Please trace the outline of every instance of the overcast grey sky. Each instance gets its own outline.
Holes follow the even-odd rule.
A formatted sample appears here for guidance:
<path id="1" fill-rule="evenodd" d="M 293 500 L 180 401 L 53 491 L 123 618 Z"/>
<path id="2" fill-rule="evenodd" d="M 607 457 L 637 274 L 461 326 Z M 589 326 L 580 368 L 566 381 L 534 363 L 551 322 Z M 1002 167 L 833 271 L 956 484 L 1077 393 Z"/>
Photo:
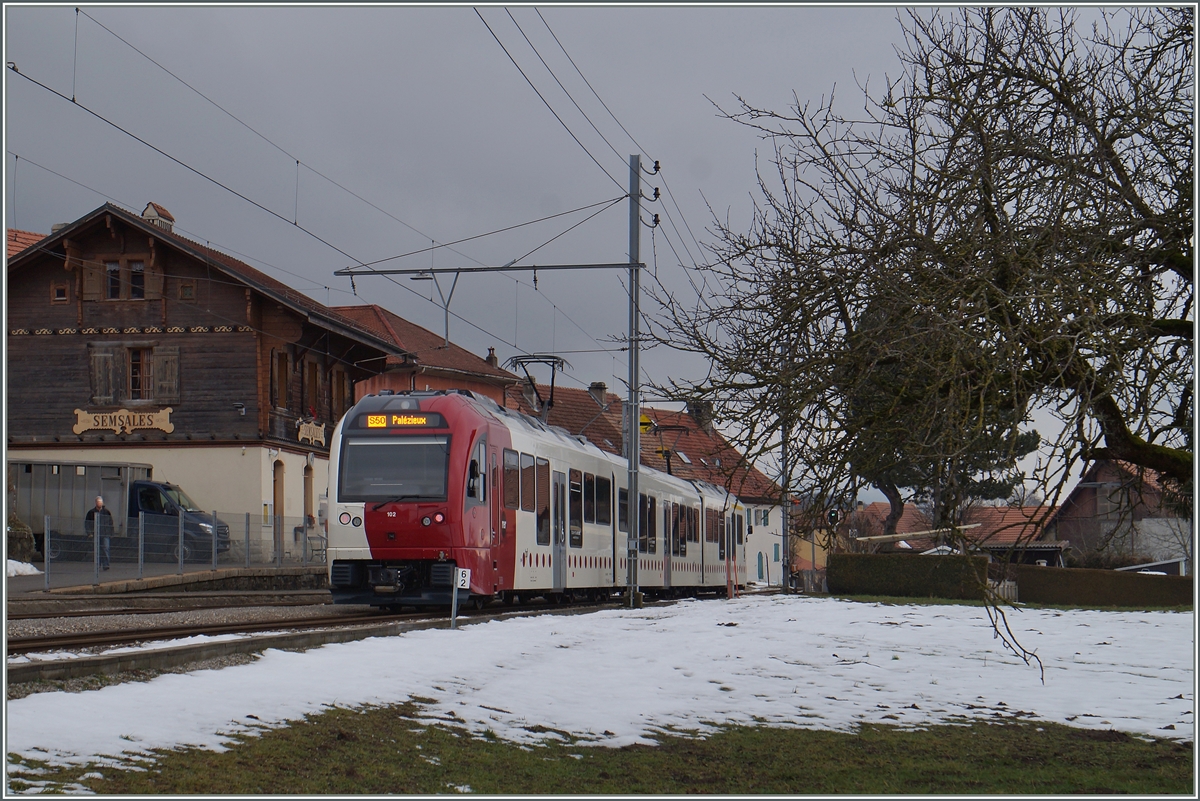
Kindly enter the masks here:
<path id="1" fill-rule="evenodd" d="M 645 204 L 644 219 L 660 212 L 659 230 L 642 229 L 642 259 L 671 286 L 687 287 L 682 261 L 702 260 L 710 214 L 705 204 L 734 221 L 749 219 L 759 139 L 718 115 L 708 98 L 726 104 L 737 94 L 771 108 L 820 97 L 833 89 L 852 107 L 856 78 L 878 80 L 898 66 L 891 45 L 900 36 L 896 9 L 879 7 L 623 7 L 509 6 L 377 7 L 82 7 L 5 4 L 5 60 L 33 78 L 279 215 L 274 216 L 186 169 L 69 102 L 5 70 L 5 218 L 7 226 L 46 233 L 110 200 L 138 212 L 151 200 L 171 210 L 180 232 L 236 256 L 331 306 L 372 301 L 437 332 L 443 329 L 442 311 L 431 284 L 372 276 L 356 280 L 357 298 L 336 269 L 405 253 L 617 198 L 627 191 L 629 154 L 662 162 L 661 178 L 644 178 L 645 195 L 658 186 L 679 204 Z M 540 273 L 536 292 L 529 273 L 462 276 L 452 299 L 451 340 L 481 355 L 493 346 L 502 360 L 523 352 L 558 352 L 574 366 L 563 381 L 575 387 L 600 379 L 621 393 L 627 370 L 624 352 L 593 352 L 617 347 L 629 324 L 623 273 Z M 388 263 L 397 267 L 502 265 L 522 256 L 583 219 L 590 211 Z M 628 257 L 628 204 L 622 201 L 518 263 L 625 262 Z M 703 376 L 704 364 L 657 350 L 642 356 L 643 372 L 656 378 Z M 479 14 L 583 146 L 577 144 L 521 75 Z M 541 63 L 538 52 L 611 145 L 598 135 Z M 625 134 L 581 78 L 563 50 L 635 140 Z M 169 71 L 236 117 L 235 121 L 164 70 Z M 352 257 L 347 257 L 300 230 L 293 221 Z"/>

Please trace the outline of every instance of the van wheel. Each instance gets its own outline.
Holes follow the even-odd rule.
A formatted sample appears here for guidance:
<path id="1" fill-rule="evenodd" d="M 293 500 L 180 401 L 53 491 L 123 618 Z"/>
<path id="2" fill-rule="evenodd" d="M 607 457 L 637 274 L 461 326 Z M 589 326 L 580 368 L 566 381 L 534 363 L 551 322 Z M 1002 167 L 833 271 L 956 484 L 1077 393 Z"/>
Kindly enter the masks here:
<path id="1" fill-rule="evenodd" d="M 52 560 L 56 560 L 60 558 L 62 554 L 62 546 L 60 542 L 52 540 L 47 547 L 46 557 Z"/>
<path id="2" fill-rule="evenodd" d="M 186 562 L 191 560 L 193 556 L 193 549 L 186 542 L 182 545 L 183 553 L 183 561 Z M 180 546 L 177 541 L 172 547 L 171 553 L 173 561 L 178 562 L 180 559 Z"/>

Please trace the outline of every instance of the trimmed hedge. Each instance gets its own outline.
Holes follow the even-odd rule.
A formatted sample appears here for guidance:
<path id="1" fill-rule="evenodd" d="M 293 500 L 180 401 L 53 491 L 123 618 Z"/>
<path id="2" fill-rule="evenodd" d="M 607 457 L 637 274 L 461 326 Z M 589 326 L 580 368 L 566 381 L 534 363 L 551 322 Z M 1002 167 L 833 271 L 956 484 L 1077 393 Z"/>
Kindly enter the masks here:
<path id="1" fill-rule="evenodd" d="M 1193 577 L 1142 575 L 1132 572 L 1096 569 L 1042 567 L 1030 565 L 1014 565 L 1017 573 L 1018 597 L 1020 602 L 1068 605 L 1133 607 L 1193 605 Z"/>
<path id="2" fill-rule="evenodd" d="M 983 600 L 988 560 L 985 556 L 930 556 L 895 554 L 829 554 L 826 573 L 828 592 L 835 594 L 858 595 L 878 595 L 908 597 L 928 597 L 971 600 Z"/>

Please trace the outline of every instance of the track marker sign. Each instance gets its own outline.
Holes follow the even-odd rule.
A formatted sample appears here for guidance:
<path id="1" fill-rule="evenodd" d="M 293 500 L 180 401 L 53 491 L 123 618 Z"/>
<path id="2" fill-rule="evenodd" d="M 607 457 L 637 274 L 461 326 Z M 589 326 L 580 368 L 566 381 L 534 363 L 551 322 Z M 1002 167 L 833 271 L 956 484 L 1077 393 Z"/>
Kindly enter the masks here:
<path id="1" fill-rule="evenodd" d="M 469 591 L 470 587 L 470 582 L 471 570 L 456 567 L 454 571 L 454 585 L 452 589 L 451 618 L 450 625 L 451 629 L 455 629 L 458 609 L 458 591 L 465 589 Z"/>

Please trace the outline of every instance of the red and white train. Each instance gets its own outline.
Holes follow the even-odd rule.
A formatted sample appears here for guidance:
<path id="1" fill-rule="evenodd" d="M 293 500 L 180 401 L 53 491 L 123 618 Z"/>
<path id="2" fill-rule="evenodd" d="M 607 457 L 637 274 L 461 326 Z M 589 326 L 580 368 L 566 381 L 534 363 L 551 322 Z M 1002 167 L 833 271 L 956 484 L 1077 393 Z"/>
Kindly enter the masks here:
<path id="1" fill-rule="evenodd" d="M 470 590 L 459 589 L 459 602 L 526 599 L 603 598 L 628 588 L 627 466 L 625 459 L 604 452 L 585 440 L 468 391 L 386 392 L 362 398 L 338 424 L 332 436 L 327 510 L 329 579 L 334 601 L 391 607 L 450 604 L 455 568 L 470 568 Z M 636 583 L 642 592 L 667 595 L 720 592 L 745 585 L 745 509 L 725 489 L 643 468 L 639 470 L 640 532 Z"/>

